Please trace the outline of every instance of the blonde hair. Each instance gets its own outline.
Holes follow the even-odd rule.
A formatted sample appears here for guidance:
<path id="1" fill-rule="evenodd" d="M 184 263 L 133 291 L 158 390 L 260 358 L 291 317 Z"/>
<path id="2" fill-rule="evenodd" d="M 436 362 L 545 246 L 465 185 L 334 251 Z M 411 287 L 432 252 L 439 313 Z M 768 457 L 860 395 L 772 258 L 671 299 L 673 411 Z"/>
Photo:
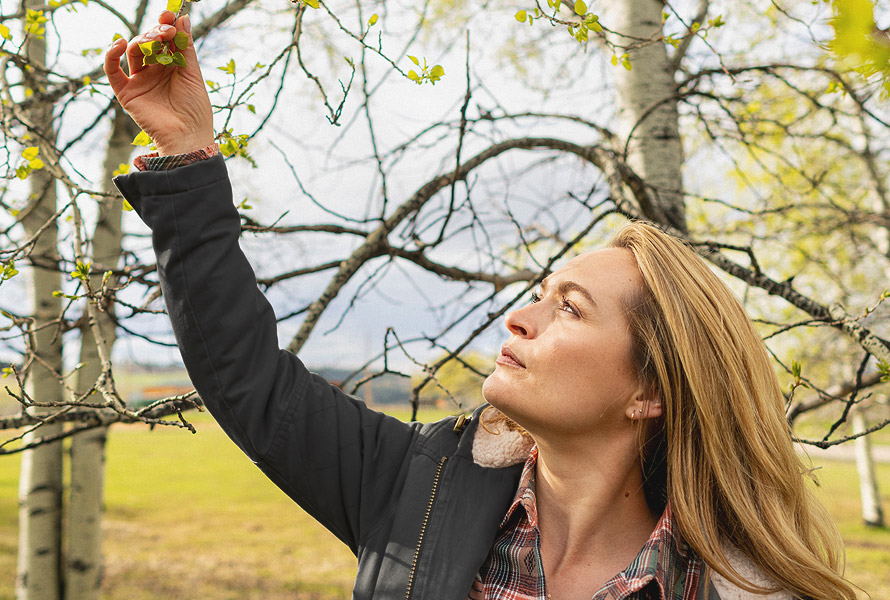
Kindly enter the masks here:
<path id="1" fill-rule="evenodd" d="M 730 564 L 721 544 L 727 541 L 737 547 L 787 591 L 801 596 L 827 600 L 854 600 L 854 589 L 841 575 L 843 545 L 830 517 L 804 483 L 804 468 L 792 444 L 781 390 L 763 343 L 743 309 L 727 287 L 687 245 L 649 224 L 631 223 L 616 234 L 610 246 L 629 250 L 634 256 L 646 287 L 625 300 L 637 371 L 661 401 L 664 411 L 644 458 L 648 498 L 668 497 L 682 537 L 710 567 L 743 589 L 753 592 L 767 592 L 745 580 Z"/>

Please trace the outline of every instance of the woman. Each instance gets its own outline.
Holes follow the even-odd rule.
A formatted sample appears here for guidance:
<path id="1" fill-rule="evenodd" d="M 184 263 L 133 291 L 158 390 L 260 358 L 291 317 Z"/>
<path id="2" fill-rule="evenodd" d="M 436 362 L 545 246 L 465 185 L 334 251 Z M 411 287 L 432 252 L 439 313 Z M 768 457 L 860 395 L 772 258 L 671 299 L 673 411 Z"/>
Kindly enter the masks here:
<path id="1" fill-rule="evenodd" d="M 139 42 L 172 39 L 177 31 L 190 32 L 189 20 L 164 12 L 155 29 L 129 42 L 115 41 L 105 57 L 107 77 L 122 105 L 154 140 L 161 156 L 136 159 L 141 172 L 118 177 L 115 183 L 152 230 L 162 288 L 183 358 L 202 399 L 229 435 L 274 482 L 355 551 L 359 563 L 353 598 L 508 599 L 630 598 L 675 600 L 809 597 L 826 600 L 855 598 L 852 588 L 838 573 L 840 544 L 828 518 L 807 492 L 783 413 L 782 396 L 759 337 L 729 291 L 687 247 L 653 227 L 635 223 L 621 231 L 609 248 L 577 257 L 546 279 L 531 304 L 509 314 L 505 322 L 510 335 L 483 390 L 488 406 L 467 419 L 408 425 L 374 412 L 307 371 L 296 357 L 278 349 L 273 311 L 256 288 L 253 272 L 237 245 L 240 226 L 225 168 L 213 143 L 212 114 L 193 46 L 189 41 L 185 68 L 143 67 Z M 131 74 L 125 76 L 118 63 L 126 52 Z"/>

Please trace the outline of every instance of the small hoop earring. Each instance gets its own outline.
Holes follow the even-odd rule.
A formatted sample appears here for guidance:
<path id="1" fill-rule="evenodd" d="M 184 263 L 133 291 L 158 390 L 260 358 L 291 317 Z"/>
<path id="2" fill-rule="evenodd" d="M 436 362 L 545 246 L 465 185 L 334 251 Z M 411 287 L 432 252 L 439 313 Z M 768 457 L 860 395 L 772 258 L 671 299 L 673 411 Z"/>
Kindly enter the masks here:
<path id="1" fill-rule="evenodd" d="M 633 410 L 632 412 L 631 419 L 632 421 L 636 421 L 636 410 Z"/>

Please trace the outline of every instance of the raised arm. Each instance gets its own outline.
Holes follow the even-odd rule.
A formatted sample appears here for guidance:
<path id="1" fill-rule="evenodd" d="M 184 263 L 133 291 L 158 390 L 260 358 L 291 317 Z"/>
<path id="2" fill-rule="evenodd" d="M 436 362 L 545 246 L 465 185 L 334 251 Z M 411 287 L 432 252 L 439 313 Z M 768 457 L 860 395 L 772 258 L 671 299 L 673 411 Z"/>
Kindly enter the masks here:
<path id="1" fill-rule="evenodd" d="M 240 217 L 233 205 L 231 187 L 223 160 L 219 155 L 171 170 L 135 172 L 115 178 L 115 183 L 151 230 L 162 291 L 184 363 L 204 403 L 233 440 L 282 489 L 354 550 L 385 511 L 404 482 L 408 455 L 418 438 L 418 428 L 375 412 L 308 371 L 294 355 L 279 349 L 275 314 L 257 287 L 253 270 L 239 247 Z M 106 71 L 122 104 L 165 154 L 187 153 L 212 143 L 212 115 L 191 38 L 185 54 L 188 67 L 142 66 L 138 44 L 153 39 L 170 40 L 177 31 L 189 31 L 188 19 L 181 19 L 172 27 L 172 13 L 163 13 L 159 27 L 127 43 L 118 40 L 106 55 Z M 118 66 L 125 49 L 132 69 L 129 78 Z"/>

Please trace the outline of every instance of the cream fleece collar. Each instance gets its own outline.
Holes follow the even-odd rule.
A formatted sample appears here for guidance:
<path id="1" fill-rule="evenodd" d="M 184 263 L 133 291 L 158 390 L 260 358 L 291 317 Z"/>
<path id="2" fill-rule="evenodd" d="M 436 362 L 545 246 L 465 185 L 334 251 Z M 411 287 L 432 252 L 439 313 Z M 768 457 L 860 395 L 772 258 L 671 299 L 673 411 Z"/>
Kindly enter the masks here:
<path id="1" fill-rule="evenodd" d="M 480 420 L 475 430 L 472 449 L 473 458 L 475 463 L 483 467 L 492 468 L 505 468 L 523 462 L 527 459 L 534 443 L 530 436 L 524 435 L 517 431 L 509 429 L 501 419 L 492 424 L 492 417 L 501 413 L 492 407 L 490 407 L 479 416 Z"/>

